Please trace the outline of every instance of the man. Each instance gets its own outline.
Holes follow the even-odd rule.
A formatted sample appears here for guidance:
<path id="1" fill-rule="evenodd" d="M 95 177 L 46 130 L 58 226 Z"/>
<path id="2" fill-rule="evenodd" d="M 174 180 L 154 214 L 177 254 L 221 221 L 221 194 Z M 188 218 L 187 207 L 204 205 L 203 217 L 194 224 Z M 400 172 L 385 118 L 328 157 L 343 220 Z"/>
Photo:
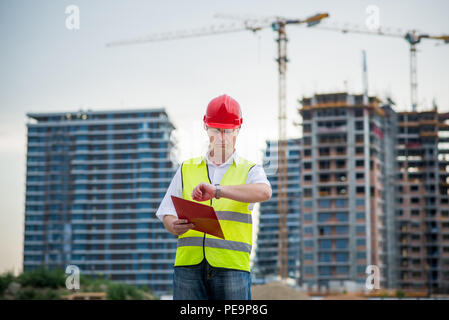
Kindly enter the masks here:
<path id="1" fill-rule="evenodd" d="M 262 167 L 238 156 L 234 146 L 242 123 L 242 116 L 239 103 L 225 94 L 214 99 L 209 103 L 203 120 L 210 142 L 207 155 L 184 161 L 176 173 L 156 214 L 170 233 L 178 236 L 178 240 L 174 271 L 174 299 L 218 299 L 251 300 L 250 257 L 252 242 L 252 222 L 251 211 L 255 203 L 269 200 L 273 192 Z M 191 229 L 195 226 L 186 220 L 178 218 L 171 199 L 171 195 L 213 206 L 215 210 L 224 234 L 225 240 Z"/>

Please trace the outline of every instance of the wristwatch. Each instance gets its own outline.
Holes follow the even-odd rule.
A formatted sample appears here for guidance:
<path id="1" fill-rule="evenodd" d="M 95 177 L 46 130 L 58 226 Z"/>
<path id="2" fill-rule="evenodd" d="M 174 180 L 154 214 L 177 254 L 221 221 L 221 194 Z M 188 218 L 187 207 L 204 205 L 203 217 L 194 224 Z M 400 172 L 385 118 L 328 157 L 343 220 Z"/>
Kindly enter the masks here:
<path id="1" fill-rule="evenodd" d="M 215 197 L 216 199 L 220 199 L 220 186 L 219 184 L 215 184 L 216 189 L 216 193 Z"/>

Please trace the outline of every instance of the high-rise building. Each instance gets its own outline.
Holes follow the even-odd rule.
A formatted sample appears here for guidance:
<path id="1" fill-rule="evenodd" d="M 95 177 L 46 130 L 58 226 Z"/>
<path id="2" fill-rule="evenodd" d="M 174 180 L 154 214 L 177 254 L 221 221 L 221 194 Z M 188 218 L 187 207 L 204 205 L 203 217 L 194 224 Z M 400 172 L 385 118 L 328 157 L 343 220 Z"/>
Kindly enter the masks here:
<path id="1" fill-rule="evenodd" d="M 266 148 L 263 159 L 264 169 L 271 184 L 272 188 L 272 197 L 270 200 L 260 203 L 259 216 L 259 225 L 257 237 L 257 243 L 254 269 L 255 279 L 262 282 L 277 279 L 279 275 L 279 253 L 278 241 L 279 225 L 278 202 L 278 174 L 277 170 L 278 164 L 278 148 L 277 141 L 266 141 Z M 298 283 L 300 282 L 300 267 L 299 263 L 300 253 L 300 187 L 299 183 L 300 171 L 300 157 L 301 139 L 289 139 L 287 143 L 287 179 L 288 183 L 287 187 L 288 205 L 287 221 L 288 233 L 288 277 Z"/>
<path id="2" fill-rule="evenodd" d="M 28 131 L 24 254 L 23 265 L 25 272 L 41 266 L 65 268 L 69 264 L 78 265 L 82 275 L 97 276 L 131 284 L 145 285 L 156 292 L 170 292 L 172 285 L 172 269 L 176 248 L 176 239 L 165 230 L 159 220 L 155 217 L 155 213 L 176 170 L 172 155 L 173 147 L 170 134 L 174 128 L 164 109 L 143 109 L 139 110 L 38 113 L 28 113 Z"/>
<path id="3" fill-rule="evenodd" d="M 423 289 L 433 293 L 449 293 L 449 144 L 449 113 L 439 113 L 436 107 L 432 110 L 417 112 L 398 112 L 397 164 L 398 170 L 396 178 L 396 228 L 398 244 L 398 284 L 400 288 L 417 290 Z"/>
<path id="4" fill-rule="evenodd" d="M 303 131 L 301 155 L 302 166 L 300 183 L 302 190 L 301 217 L 301 268 L 303 285 L 311 289 L 339 287 L 363 288 L 366 280 L 366 266 L 371 265 L 377 266 L 381 274 L 380 283 L 384 287 L 393 280 L 389 278 L 389 251 L 385 239 L 394 237 L 394 228 L 386 228 L 387 222 L 394 218 L 394 184 L 390 182 L 394 181 L 394 127 L 390 115 L 394 113 L 389 106 L 381 107 L 379 99 L 370 96 L 367 103 L 363 103 L 363 96 L 344 93 L 314 95 L 310 98 L 303 98 L 300 111 L 303 121 L 302 125 Z"/>

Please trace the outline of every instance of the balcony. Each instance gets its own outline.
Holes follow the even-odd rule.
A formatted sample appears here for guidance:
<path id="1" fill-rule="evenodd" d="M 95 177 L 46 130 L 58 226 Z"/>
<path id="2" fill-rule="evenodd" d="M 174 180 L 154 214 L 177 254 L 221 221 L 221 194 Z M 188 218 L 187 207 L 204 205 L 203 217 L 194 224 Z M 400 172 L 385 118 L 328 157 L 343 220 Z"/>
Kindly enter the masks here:
<path id="1" fill-rule="evenodd" d="M 336 127 L 319 127 L 316 129 L 317 133 L 342 133 L 347 132 L 347 126 L 338 126 Z"/>

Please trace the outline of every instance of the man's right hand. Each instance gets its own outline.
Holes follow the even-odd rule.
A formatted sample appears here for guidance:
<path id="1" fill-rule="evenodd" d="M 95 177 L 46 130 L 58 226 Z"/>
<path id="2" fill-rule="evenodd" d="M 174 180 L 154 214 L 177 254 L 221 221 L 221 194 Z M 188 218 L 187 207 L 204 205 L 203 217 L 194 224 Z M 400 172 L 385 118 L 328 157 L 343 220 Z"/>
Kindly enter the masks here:
<path id="1" fill-rule="evenodd" d="M 163 219 L 163 223 L 165 227 L 168 231 L 174 235 L 178 236 L 183 234 L 194 227 L 195 226 L 193 223 L 189 223 L 188 220 L 184 219 L 178 219 L 177 217 L 170 215 L 165 215 Z"/>

